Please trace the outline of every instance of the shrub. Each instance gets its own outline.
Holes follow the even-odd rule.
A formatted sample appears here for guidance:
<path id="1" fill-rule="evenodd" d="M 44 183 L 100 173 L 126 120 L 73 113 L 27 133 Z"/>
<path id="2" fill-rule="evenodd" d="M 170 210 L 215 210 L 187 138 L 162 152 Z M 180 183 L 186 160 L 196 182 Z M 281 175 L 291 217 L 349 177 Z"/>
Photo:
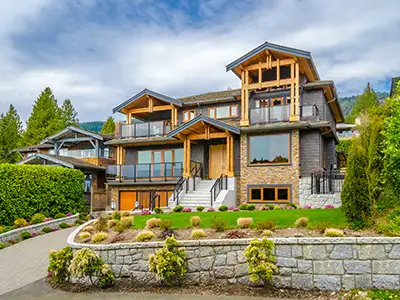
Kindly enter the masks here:
<path id="1" fill-rule="evenodd" d="M 273 231 L 266 229 L 267 230 L 263 230 L 262 235 L 264 237 L 269 237 L 273 235 Z"/>
<path id="2" fill-rule="evenodd" d="M 45 218 L 45 216 L 44 215 L 40 213 L 37 213 L 33 215 L 31 219 L 31 224 L 38 224 L 44 222 Z"/>
<path id="3" fill-rule="evenodd" d="M 122 211 L 121 214 L 121 218 L 124 217 L 130 217 L 131 216 L 130 211 Z"/>
<path id="4" fill-rule="evenodd" d="M 53 218 L 47 217 L 49 218 L 45 218 L 44 221 L 44 222 L 48 222 L 53 220 Z"/>
<path id="5" fill-rule="evenodd" d="M 73 216 L 73 213 L 69 212 L 67 212 L 66 214 L 66 218 L 67 217 Z"/>
<path id="6" fill-rule="evenodd" d="M 203 230 L 199 229 L 194 229 L 191 234 L 191 238 L 196 239 L 200 239 L 206 237 L 207 237 L 207 235 Z"/>
<path id="7" fill-rule="evenodd" d="M 312 209 L 311 205 L 306 205 L 305 204 L 304 209 Z"/>
<path id="8" fill-rule="evenodd" d="M 293 208 L 293 209 L 297 209 L 297 205 L 295 203 L 291 202 L 290 202 L 285 205 L 288 206 L 289 206 Z"/>
<path id="9" fill-rule="evenodd" d="M 165 246 L 154 254 L 149 257 L 149 271 L 155 274 L 157 278 L 163 280 L 168 287 L 175 281 L 180 282 L 183 278 L 187 270 L 186 267 L 186 260 L 185 249 L 180 247 L 179 243 L 175 239 L 174 237 L 170 237 L 166 239 Z"/>
<path id="10" fill-rule="evenodd" d="M 326 205 L 325 204 L 324 209 L 332 209 L 335 207 L 332 205 Z"/>
<path id="11" fill-rule="evenodd" d="M 261 241 L 257 239 L 253 239 L 243 253 L 246 258 L 248 265 L 248 270 L 250 274 L 250 280 L 255 283 L 262 281 L 265 286 L 272 278 L 273 274 L 277 271 L 276 262 L 276 258 L 273 254 L 274 243 L 264 237 Z"/>
<path id="12" fill-rule="evenodd" d="M 55 168 L 51 166 L 28 165 L 0 164 L 0 199 L 2 199 L 0 205 L 0 224 L 7 225 L 12 225 L 16 218 L 21 218 L 28 219 L 38 211 L 47 216 L 52 216 L 61 211 L 70 211 L 79 210 L 84 207 L 84 191 L 83 187 L 84 175 L 80 170 L 64 168 Z"/>
<path id="13" fill-rule="evenodd" d="M 242 210 L 248 210 L 248 205 L 247 204 L 243 204 L 239 206 L 239 209 Z"/>
<path id="14" fill-rule="evenodd" d="M 400 217 L 400 208 L 395 208 L 389 215 L 388 213 L 387 220 L 389 221 L 393 221 L 399 217 Z"/>
<path id="15" fill-rule="evenodd" d="M 286 205 L 285 204 L 284 209 L 289 210 L 291 210 L 296 209 L 294 207 L 289 205 Z"/>
<path id="16" fill-rule="evenodd" d="M 155 234 L 153 232 L 149 231 L 143 231 L 139 233 L 138 233 L 135 239 L 139 242 L 146 242 L 152 240 L 154 237 L 155 239 Z"/>
<path id="17" fill-rule="evenodd" d="M 177 206 L 172 210 L 175 212 L 182 212 L 184 208 L 182 208 L 184 207 L 179 205 Z"/>
<path id="18" fill-rule="evenodd" d="M 94 227 L 92 226 L 87 226 L 83 228 L 82 231 L 85 232 L 91 232 L 95 231 Z"/>
<path id="19" fill-rule="evenodd" d="M 249 211 L 252 211 L 256 209 L 256 206 L 253 204 L 249 204 L 247 208 Z"/>
<path id="20" fill-rule="evenodd" d="M 27 222 L 24 218 L 19 218 L 14 221 L 14 226 L 17 228 L 25 227 L 28 223 Z"/>
<path id="21" fill-rule="evenodd" d="M 163 221 L 162 219 L 159 225 L 160 229 L 164 231 L 168 230 L 172 228 L 172 221 L 169 219 L 164 219 Z"/>
<path id="22" fill-rule="evenodd" d="M 117 211 L 113 211 L 111 215 L 112 219 L 116 220 L 120 220 L 121 218 L 121 212 Z"/>
<path id="23" fill-rule="evenodd" d="M 79 278 L 89 277 L 90 282 L 94 285 L 97 285 L 103 288 L 113 286 L 115 282 L 115 278 L 114 274 L 108 265 L 104 264 L 103 260 L 92 250 L 87 248 L 82 249 L 77 251 L 76 255 L 72 260 L 68 269 L 68 270 L 72 276 Z M 94 278 L 97 278 L 97 281 L 94 281 Z"/>
<path id="24" fill-rule="evenodd" d="M 65 247 L 59 251 L 51 250 L 49 256 L 49 262 L 48 271 L 51 279 L 57 282 L 61 282 L 69 280 L 70 274 L 68 269 L 70 265 L 71 261 L 73 257 L 73 252 L 71 247 Z"/>
<path id="25" fill-rule="evenodd" d="M 275 222 L 272 220 L 268 220 L 261 222 L 256 225 L 256 229 L 260 231 L 267 230 L 271 230 L 271 231 L 275 230 L 276 226 Z"/>
<path id="26" fill-rule="evenodd" d="M 229 239 L 234 239 L 243 238 L 247 236 L 248 235 L 244 232 L 237 230 L 229 230 L 224 236 L 224 238 Z"/>
<path id="27" fill-rule="evenodd" d="M 0 250 L 5 248 L 7 245 L 8 244 L 0 242 Z"/>
<path id="28" fill-rule="evenodd" d="M 200 216 L 192 216 L 190 219 L 191 226 L 196 227 L 200 226 L 200 222 L 201 220 Z"/>
<path id="29" fill-rule="evenodd" d="M 397 218 L 392 219 L 388 217 L 389 223 L 387 224 L 382 224 L 379 226 L 379 230 L 378 232 L 382 233 L 386 236 L 396 237 L 400 236 L 400 216 L 396 217 Z"/>
<path id="30" fill-rule="evenodd" d="M 178 236 L 178 235 L 174 230 L 170 229 L 163 231 L 160 236 L 161 239 L 165 240 L 167 237 Z"/>
<path id="31" fill-rule="evenodd" d="M 109 220 L 107 224 L 108 226 L 108 228 L 112 228 L 114 227 L 119 223 L 118 220 L 114 219 L 110 219 L 112 220 Z"/>
<path id="32" fill-rule="evenodd" d="M 48 227 L 43 227 L 42 230 L 43 233 L 48 233 L 52 232 L 52 229 Z"/>
<path id="33" fill-rule="evenodd" d="M 79 235 L 79 239 L 82 241 L 88 239 L 90 237 L 90 233 L 88 232 L 81 232 Z"/>
<path id="34" fill-rule="evenodd" d="M 281 210 L 281 207 L 277 205 L 275 207 L 274 205 L 274 210 Z"/>
<path id="35" fill-rule="evenodd" d="M 221 232 L 225 231 L 228 225 L 227 220 L 223 219 L 218 219 L 214 216 L 211 221 L 211 228 L 215 229 L 217 233 L 218 232 Z"/>
<path id="36" fill-rule="evenodd" d="M 193 211 L 192 210 L 191 208 L 185 208 L 184 207 L 183 212 L 187 212 L 186 213 Z"/>
<path id="37" fill-rule="evenodd" d="M 101 231 L 106 231 L 108 227 L 108 217 L 105 215 L 101 215 L 95 222 L 94 220 L 93 226 L 95 230 L 100 232 Z"/>
<path id="38" fill-rule="evenodd" d="M 105 232 L 97 232 L 99 233 L 95 233 L 92 238 L 92 243 L 95 243 L 96 244 L 101 242 L 107 239 L 108 238 L 108 234 Z"/>
<path id="39" fill-rule="evenodd" d="M 0 234 L 3 233 L 7 232 L 14 229 L 14 227 L 12 226 L 0 226 Z"/>
<path id="40" fill-rule="evenodd" d="M 128 229 L 132 227 L 133 225 L 133 217 L 129 216 L 130 217 L 122 217 L 120 221 L 120 224 L 126 228 L 124 229 Z"/>
<path id="41" fill-rule="evenodd" d="M 165 211 L 161 208 L 158 207 L 154 209 L 155 213 L 158 214 L 163 214 L 164 212 Z"/>
<path id="42" fill-rule="evenodd" d="M 307 227 L 309 221 L 307 217 L 302 217 L 298 219 L 297 219 L 295 223 L 295 226 L 298 228 L 303 228 Z"/>
<path id="43" fill-rule="evenodd" d="M 59 219 L 67 217 L 66 216 L 66 214 L 62 213 L 57 213 L 54 217 L 55 219 Z"/>
<path id="44" fill-rule="evenodd" d="M 251 228 L 251 227 L 253 223 L 253 218 L 238 218 L 237 220 L 237 224 L 240 228 L 244 229 L 245 228 Z"/>
<path id="45" fill-rule="evenodd" d="M 149 210 L 142 210 L 140 214 L 141 215 L 151 215 L 151 211 Z"/>
<path id="46" fill-rule="evenodd" d="M 64 222 L 63 222 L 59 224 L 59 228 L 61 229 L 65 229 L 70 227 L 68 223 Z"/>
<path id="47" fill-rule="evenodd" d="M 324 235 L 328 237 L 342 237 L 344 236 L 344 232 L 342 230 L 333 228 L 327 228 Z"/>
<path id="48" fill-rule="evenodd" d="M 228 209 L 228 207 L 224 205 L 221 206 L 217 209 L 221 212 L 227 211 Z"/>
<path id="49" fill-rule="evenodd" d="M 77 219 L 77 221 L 76 219 L 74 223 L 77 225 L 82 225 L 83 223 L 84 222 L 80 219 Z"/>
<path id="50" fill-rule="evenodd" d="M 202 206 L 197 206 L 196 210 L 199 212 L 205 211 L 203 210 L 206 209 Z"/>
<path id="51" fill-rule="evenodd" d="M 215 212 L 215 209 L 213 207 L 209 207 L 207 210 L 207 212 Z"/>
<path id="52" fill-rule="evenodd" d="M 146 221 L 146 228 L 149 229 L 160 227 L 161 219 L 157 218 L 151 218 Z"/>
<path id="53" fill-rule="evenodd" d="M 264 205 L 260 206 L 259 210 L 273 210 L 274 206 L 273 208 L 273 205 L 266 204 L 268 205 Z"/>
<path id="54" fill-rule="evenodd" d="M 23 240 L 28 239 L 32 237 L 30 232 L 22 232 L 21 235 L 21 237 Z"/>

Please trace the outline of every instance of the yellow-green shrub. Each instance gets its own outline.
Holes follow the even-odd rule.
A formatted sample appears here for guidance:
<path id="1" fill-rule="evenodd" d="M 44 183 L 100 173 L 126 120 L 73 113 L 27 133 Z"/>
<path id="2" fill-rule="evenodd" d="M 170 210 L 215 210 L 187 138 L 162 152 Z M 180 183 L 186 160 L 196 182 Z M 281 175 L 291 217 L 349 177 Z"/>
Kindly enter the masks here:
<path id="1" fill-rule="evenodd" d="M 269 237 L 273 235 L 273 232 L 270 230 L 263 230 L 262 235 L 264 237 Z"/>
<path id="2" fill-rule="evenodd" d="M 129 217 L 131 216 L 127 217 L 122 217 L 120 221 L 120 225 L 121 223 L 123 227 L 124 226 L 127 229 L 131 227 L 132 227 L 133 223 L 133 217 Z"/>
<path id="3" fill-rule="evenodd" d="M 146 228 L 149 229 L 160 227 L 161 219 L 157 218 L 151 218 L 146 221 Z"/>
<path id="4" fill-rule="evenodd" d="M 253 218 L 238 218 L 237 221 L 237 225 L 241 228 L 250 228 L 252 226 L 253 222 Z"/>
<path id="5" fill-rule="evenodd" d="M 101 215 L 94 223 L 93 221 L 93 226 L 95 230 L 99 232 L 103 231 L 107 231 L 108 225 L 108 217 L 105 215 Z"/>
<path id="6" fill-rule="evenodd" d="M 27 225 L 27 221 L 23 218 L 19 218 L 14 221 L 14 226 L 18 228 L 23 227 Z"/>
<path id="7" fill-rule="evenodd" d="M 328 237 L 342 237 L 344 236 L 344 232 L 342 230 L 333 228 L 327 228 L 324 235 Z"/>
<path id="8" fill-rule="evenodd" d="M 108 238 L 108 234 L 105 232 L 98 232 L 97 234 L 96 232 L 92 238 L 92 243 L 99 243 L 107 239 Z"/>
<path id="9" fill-rule="evenodd" d="M 309 221 L 307 217 L 302 217 L 298 219 L 297 219 L 295 223 L 295 226 L 298 228 L 303 228 L 307 227 Z"/>
<path id="10" fill-rule="evenodd" d="M 89 232 L 82 232 L 79 234 L 79 238 L 82 242 L 82 240 L 86 240 L 87 239 L 91 236 Z"/>
<path id="11" fill-rule="evenodd" d="M 199 239 L 207 237 L 207 235 L 203 230 L 199 229 L 194 229 L 191 234 L 191 238 L 195 239 Z"/>
<path id="12" fill-rule="evenodd" d="M 115 227 L 115 226 L 119 223 L 118 220 L 112 219 L 108 221 L 108 227 L 111 228 Z"/>
<path id="13" fill-rule="evenodd" d="M 130 217 L 130 211 L 122 211 L 121 213 L 121 217 Z"/>
<path id="14" fill-rule="evenodd" d="M 191 226 L 196 227 L 200 226 L 200 222 L 201 220 L 200 216 L 192 216 L 190 219 Z"/>
<path id="15" fill-rule="evenodd" d="M 83 232 L 93 232 L 94 231 L 94 227 L 92 226 L 87 226 L 83 228 L 82 231 Z"/>
<path id="16" fill-rule="evenodd" d="M 135 239 L 139 242 L 144 242 L 152 240 L 154 237 L 155 239 L 155 234 L 153 232 L 149 231 L 145 230 L 147 231 L 143 231 L 139 233 L 138 233 Z"/>

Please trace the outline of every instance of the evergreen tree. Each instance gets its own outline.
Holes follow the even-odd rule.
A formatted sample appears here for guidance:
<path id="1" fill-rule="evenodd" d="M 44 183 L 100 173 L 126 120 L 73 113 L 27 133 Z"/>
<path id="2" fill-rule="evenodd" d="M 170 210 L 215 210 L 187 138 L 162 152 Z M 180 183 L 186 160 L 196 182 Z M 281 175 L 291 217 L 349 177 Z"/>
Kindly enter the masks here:
<path id="1" fill-rule="evenodd" d="M 11 151 L 17 148 L 20 141 L 21 137 L 22 124 L 19 116 L 14 106 L 10 104 L 9 110 L 4 114 L 0 114 L 0 163 L 13 163 L 17 162 L 20 158 L 19 154 Z"/>
<path id="2" fill-rule="evenodd" d="M 63 129 L 63 124 L 61 116 L 61 110 L 57 105 L 57 101 L 50 88 L 46 87 L 41 93 L 35 102 L 30 116 L 28 118 L 26 131 L 24 132 L 23 141 L 24 145 L 34 145 L 40 143 L 40 141 L 49 136 Z"/>
<path id="3" fill-rule="evenodd" d="M 77 117 L 78 114 L 74 107 L 69 99 L 66 99 L 63 103 L 62 107 L 61 108 L 61 120 L 64 128 L 65 128 L 69 126 L 78 126 L 79 121 Z"/>
<path id="4" fill-rule="evenodd" d="M 355 105 L 352 109 L 350 113 L 346 118 L 346 122 L 349 123 L 355 123 L 355 121 L 360 115 L 360 114 L 368 112 L 371 109 L 377 106 L 378 106 L 379 102 L 378 98 L 374 90 L 371 86 L 369 82 L 363 93 L 356 98 Z"/>
<path id="5" fill-rule="evenodd" d="M 100 133 L 103 134 L 113 134 L 115 131 L 115 126 L 114 119 L 111 117 L 110 116 L 104 124 Z"/>

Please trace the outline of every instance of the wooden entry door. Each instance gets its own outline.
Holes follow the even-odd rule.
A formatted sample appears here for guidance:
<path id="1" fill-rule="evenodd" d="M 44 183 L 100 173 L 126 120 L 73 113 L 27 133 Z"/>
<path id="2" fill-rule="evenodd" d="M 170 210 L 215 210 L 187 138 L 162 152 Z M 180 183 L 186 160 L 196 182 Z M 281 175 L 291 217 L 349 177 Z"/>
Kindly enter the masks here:
<path id="1" fill-rule="evenodd" d="M 213 179 L 215 179 L 219 178 L 221 174 L 226 174 L 225 170 L 226 158 L 226 145 L 210 145 L 209 148 L 209 177 Z"/>
<path id="2" fill-rule="evenodd" d="M 124 211 L 129 211 L 135 208 L 136 195 L 136 191 L 121 191 L 120 194 L 120 205 L 119 210 Z"/>

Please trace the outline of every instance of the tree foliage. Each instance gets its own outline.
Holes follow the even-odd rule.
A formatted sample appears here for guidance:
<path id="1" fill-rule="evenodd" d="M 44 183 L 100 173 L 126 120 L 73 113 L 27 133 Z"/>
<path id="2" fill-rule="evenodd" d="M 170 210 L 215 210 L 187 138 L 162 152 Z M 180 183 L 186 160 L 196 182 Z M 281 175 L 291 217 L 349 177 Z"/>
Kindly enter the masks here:
<path id="1" fill-rule="evenodd" d="M 79 121 L 77 117 L 78 115 L 77 111 L 76 111 L 71 102 L 70 99 L 66 99 L 63 103 L 62 107 L 61 108 L 61 117 L 62 127 L 65 128 L 69 126 L 78 126 Z"/>
<path id="2" fill-rule="evenodd" d="M 370 109 L 374 108 L 374 107 L 378 106 L 379 102 L 377 95 L 374 90 L 368 82 L 367 86 L 362 94 L 356 97 L 356 99 L 355 104 L 350 113 L 346 118 L 346 122 L 349 123 L 354 123 L 357 118 L 358 117 L 362 114 L 364 113 L 368 113 Z"/>
<path id="3" fill-rule="evenodd" d="M 19 154 L 11 151 L 17 148 L 19 144 L 21 139 L 21 135 L 22 125 L 20 118 L 14 106 L 10 104 L 9 110 L 4 114 L 0 114 L 0 163 L 13 163 L 17 162 L 20 158 Z"/>
<path id="4" fill-rule="evenodd" d="M 100 133 L 103 134 L 113 134 L 115 131 L 115 123 L 113 118 L 112 117 L 108 117 L 108 118 L 104 124 L 102 128 Z"/>

